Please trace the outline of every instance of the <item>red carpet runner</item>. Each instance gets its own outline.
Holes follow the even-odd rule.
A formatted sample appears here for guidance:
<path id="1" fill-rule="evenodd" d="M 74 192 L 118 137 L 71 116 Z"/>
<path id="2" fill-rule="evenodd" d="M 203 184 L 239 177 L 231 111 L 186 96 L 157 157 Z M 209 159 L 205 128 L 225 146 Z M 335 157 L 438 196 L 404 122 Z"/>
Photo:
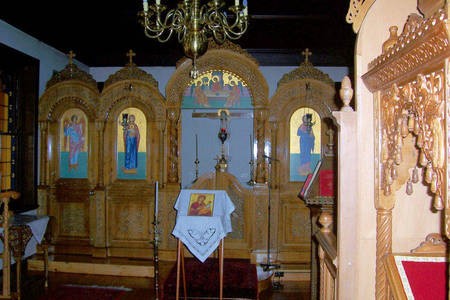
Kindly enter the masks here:
<path id="1" fill-rule="evenodd" d="M 248 260 L 242 259 L 224 259 L 223 298 L 257 299 L 258 284 L 257 279 L 256 266 Z M 185 267 L 187 290 L 187 295 L 189 299 L 212 298 L 219 298 L 219 271 L 218 260 L 213 258 L 208 258 L 203 264 L 195 258 L 185 258 Z M 162 300 L 175 299 L 176 285 L 176 263 L 175 263 L 168 276 L 163 282 L 160 297 Z M 182 282 L 180 273 L 180 298 L 184 297 Z"/>

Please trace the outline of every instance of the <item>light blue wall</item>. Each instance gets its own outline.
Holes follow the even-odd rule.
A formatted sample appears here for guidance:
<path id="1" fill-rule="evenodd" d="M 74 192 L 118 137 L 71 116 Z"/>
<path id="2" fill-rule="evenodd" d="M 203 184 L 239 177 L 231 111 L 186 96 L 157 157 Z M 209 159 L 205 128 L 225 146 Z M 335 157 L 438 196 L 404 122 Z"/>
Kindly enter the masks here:
<path id="1" fill-rule="evenodd" d="M 220 154 L 220 142 L 217 137 L 218 125 L 218 119 L 198 119 L 192 118 L 192 110 L 187 110 L 182 112 L 182 141 L 181 145 L 182 187 L 189 187 L 195 177 L 195 135 L 198 134 L 199 146 L 199 174 L 214 171 L 215 157 Z M 60 71 L 67 65 L 68 61 L 67 55 L 47 45 L 19 30 L 0 20 L 0 42 L 8 46 L 35 58 L 40 61 L 39 84 L 39 97 L 45 90 L 45 85 L 55 71 Z M 249 138 L 252 133 L 252 119 L 233 119 L 230 124 L 231 137 L 226 143 L 226 153 L 230 155 L 229 172 L 233 174 L 243 183 L 249 180 L 249 171 L 250 151 Z M 277 84 L 283 75 L 293 70 L 299 66 L 285 67 L 262 67 L 260 69 L 268 84 L 270 98 L 276 92 Z M 170 78 L 175 71 L 175 67 L 155 67 L 145 66 L 140 68 L 149 73 L 158 81 L 161 94 L 165 96 L 165 87 Z M 79 61 L 73 60 L 81 69 L 91 74 L 96 82 L 103 82 L 110 76 L 123 67 L 98 67 L 90 68 Z M 344 76 L 349 74 L 349 69 L 345 67 L 316 67 L 321 71 L 328 74 L 335 82 L 340 82 Z"/>

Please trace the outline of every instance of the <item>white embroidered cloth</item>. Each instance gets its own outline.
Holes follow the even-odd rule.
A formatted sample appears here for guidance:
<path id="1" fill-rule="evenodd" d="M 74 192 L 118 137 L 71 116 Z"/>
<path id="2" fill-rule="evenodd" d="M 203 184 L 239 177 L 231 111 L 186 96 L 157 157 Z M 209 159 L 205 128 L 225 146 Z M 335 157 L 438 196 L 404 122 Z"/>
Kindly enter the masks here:
<path id="1" fill-rule="evenodd" d="M 176 237 L 182 241 L 184 245 L 188 248 L 190 252 L 202 262 L 206 260 L 218 246 L 222 238 L 232 231 L 231 218 L 231 213 L 236 209 L 226 192 L 222 190 L 181 190 L 174 207 L 177 211 L 176 223 L 172 233 Z M 212 216 L 194 216 L 189 214 L 193 199 L 200 195 L 205 195 L 209 204 L 213 197 Z"/>

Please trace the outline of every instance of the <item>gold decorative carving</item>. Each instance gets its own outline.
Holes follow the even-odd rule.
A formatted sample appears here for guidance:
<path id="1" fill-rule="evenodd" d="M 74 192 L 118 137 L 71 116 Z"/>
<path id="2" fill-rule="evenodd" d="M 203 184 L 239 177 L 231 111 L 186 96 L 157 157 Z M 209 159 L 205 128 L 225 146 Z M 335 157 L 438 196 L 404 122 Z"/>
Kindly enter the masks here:
<path id="1" fill-rule="evenodd" d="M 104 85 L 105 88 L 117 82 L 129 80 L 136 80 L 146 82 L 157 88 L 158 87 L 158 83 L 154 77 L 150 74 L 137 67 L 133 62 L 131 62 L 117 72 L 109 76 Z M 128 86 L 129 91 L 130 90 L 134 89 L 132 84 Z"/>
<path id="2" fill-rule="evenodd" d="M 375 1 L 376 0 L 350 0 L 349 7 L 349 9 L 347 13 L 346 18 L 347 23 L 352 24 L 353 22 L 353 30 L 356 34 L 358 32 L 365 17 L 369 9 Z"/>
<path id="3" fill-rule="evenodd" d="M 418 74 L 417 79 L 402 86 L 392 85 L 391 89 L 381 93 L 381 128 L 382 132 L 381 153 L 381 188 L 386 196 L 391 194 L 391 187 L 395 180 L 398 167 L 402 162 L 402 152 L 403 140 L 410 132 L 416 136 L 416 145 L 419 149 L 419 164 L 426 168 L 425 180 L 430 186 L 431 192 L 435 195 L 434 204 L 435 209 L 440 210 L 444 209 L 445 183 L 446 176 L 445 167 L 445 148 L 444 127 L 443 123 L 445 119 L 444 75 L 443 69 L 426 75 Z"/>
<path id="4" fill-rule="evenodd" d="M 402 79 L 403 80 L 413 77 L 424 68 L 425 64 L 430 69 L 433 62 L 438 63 L 443 61 L 446 57 L 450 56 L 450 47 L 447 27 L 446 22 L 447 17 L 445 11 L 440 10 L 434 15 L 428 19 L 421 18 L 416 15 L 411 15 L 404 27 L 402 34 L 398 38 L 398 42 L 385 53 L 379 56 L 369 64 L 369 71 L 361 77 L 371 92 L 384 89 L 395 81 Z"/>
<path id="5" fill-rule="evenodd" d="M 60 71 L 53 74 L 51 78 L 46 85 L 46 90 L 58 83 L 66 81 L 77 80 L 85 83 L 93 89 L 97 89 L 97 84 L 91 75 L 80 69 L 79 69 L 77 65 L 73 63 L 69 63 L 64 69 Z"/>
<path id="6" fill-rule="evenodd" d="M 178 145 L 178 132 L 179 114 L 177 110 L 172 108 L 168 110 L 169 130 L 169 145 L 168 168 L 168 183 L 175 183 L 179 181 L 178 174 L 178 164 L 179 160 Z"/>
<path id="7" fill-rule="evenodd" d="M 449 205 L 448 194 L 448 180 L 449 164 L 446 160 L 449 154 L 448 128 L 449 124 L 447 98 L 446 91 L 448 87 L 448 58 L 450 54 L 449 36 L 447 26 L 447 16 L 445 10 L 439 10 L 430 17 L 425 19 L 416 14 L 410 15 L 396 43 L 369 64 L 369 71 L 362 76 L 367 88 L 375 93 L 378 108 L 375 113 L 379 144 L 379 150 L 376 162 L 379 166 L 376 181 L 378 188 L 376 192 L 375 203 L 377 210 L 377 250 L 376 273 L 376 299 L 385 299 L 390 297 L 390 293 L 385 270 L 382 264 L 383 257 L 391 252 L 392 244 L 392 209 L 395 203 L 397 191 L 406 181 L 407 177 L 399 175 L 400 166 L 405 163 L 402 156 L 403 145 L 410 133 L 415 137 L 415 143 L 418 150 L 418 160 L 413 163 L 425 168 L 423 179 L 430 188 L 430 192 L 434 195 L 433 206 L 436 210 L 445 210 L 445 226 L 448 237 L 450 220 L 447 214 Z M 405 170 L 405 165 L 401 169 Z"/>
<path id="8" fill-rule="evenodd" d="M 256 129 L 257 149 L 256 172 L 256 183 L 266 183 L 266 165 L 265 160 L 263 157 L 265 149 L 265 136 L 266 130 L 265 126 L 267 121 L 267 112 L 261 109 L 257 109 L 255 112 L 255 119 L 254 123 L 256 124 Z"/>
<path id="9" fill-rule="evenodd" d="M 397 31 L 398 31 L 398 27 L 396 26 L 392 26 L 389 28 L 389 32 L 390 34 L 388 40 L 385 41 L 382 46 L 382 53 L 384 54 L 396 44 L 398 40 Z"/>
<path id="10" fill-rule="evenodd" d="M 417 6 L 420 11 L 427 18 L 436 12 L 438 9 L 443 8 L 446 1 L 444 0 L 418 0 L 418 4 Z"/>
<path id="11" fill-rule="evenodd" d="M 295 81 L 303 79 L 317 80 L 329 85 L 334 88 L 334 81 L 330 78 L 328 74 L 324 73 L 318 69 L 313 66 L 311 62 L 306 60 L 301 63 L 299 67 L 295 69 L 288 73 L 284 74 L 282 78 L 278 81 L 277 88 L 278 89 L 283 85 L 288 83 L 292 81 Z"/>
<path id="12" fill-rule="evenodd" d="M 228 70 L 245 81 L 252 96 L 253 100 L 253 105 L 256 107 L 267 105 L 269 89 L 266 81 L 259 69 L 258 62 L 246 53 L 238 46 L 228 41 L 223 47 L 213 47 L 197 60 L 197 69 L 202 73 L 211 70 Z M 180 61 L 177 65 L 177 69 L 169 81 L 166 87 L 166 94 L 168 105 L 173 106 L 180 107 L 184 90 L 192 79 L 188 74 L 192 68 L 191 60 L 187 59 Z"/>
<path id="13" fill-rule="evenodd" d="M 87 115 L 89 119 L 94 119 L 96 115 L 95 109 L 98 105 L 99 94 L 97 88 L 94 89 L 80 82 L 63 82 L 56 85 L 54 85 L 41 96 L 39 103 L 39 120 L 42 121 L 48 120 L 54 122 L 56 122 L 62 114 L 66 111 L 68 107 L 76 107 L 82 109 Z"/>
<path id="14" fill-rule="evenodd" d="M 442 236 L 438 233 L 431 233 L 426 236 L 425 241 L 421 242 L 419 246 L 411 250 L 411 253 L 432 253 L 445 254 L 447 246 Z"/>

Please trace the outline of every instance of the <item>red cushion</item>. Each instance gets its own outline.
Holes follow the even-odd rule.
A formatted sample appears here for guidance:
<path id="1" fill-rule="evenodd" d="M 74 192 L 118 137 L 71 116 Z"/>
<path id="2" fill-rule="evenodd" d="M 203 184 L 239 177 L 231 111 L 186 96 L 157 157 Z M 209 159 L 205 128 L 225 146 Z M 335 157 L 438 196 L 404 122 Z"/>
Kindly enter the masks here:
<path id="1" fill-rule="evenodd" d="M 445 300 L 446 296 L 447 264 L 444 257 L 397 256 L 396 259 L 405 292 L 409 299 L 421 300 L 422 299 Z"/>

